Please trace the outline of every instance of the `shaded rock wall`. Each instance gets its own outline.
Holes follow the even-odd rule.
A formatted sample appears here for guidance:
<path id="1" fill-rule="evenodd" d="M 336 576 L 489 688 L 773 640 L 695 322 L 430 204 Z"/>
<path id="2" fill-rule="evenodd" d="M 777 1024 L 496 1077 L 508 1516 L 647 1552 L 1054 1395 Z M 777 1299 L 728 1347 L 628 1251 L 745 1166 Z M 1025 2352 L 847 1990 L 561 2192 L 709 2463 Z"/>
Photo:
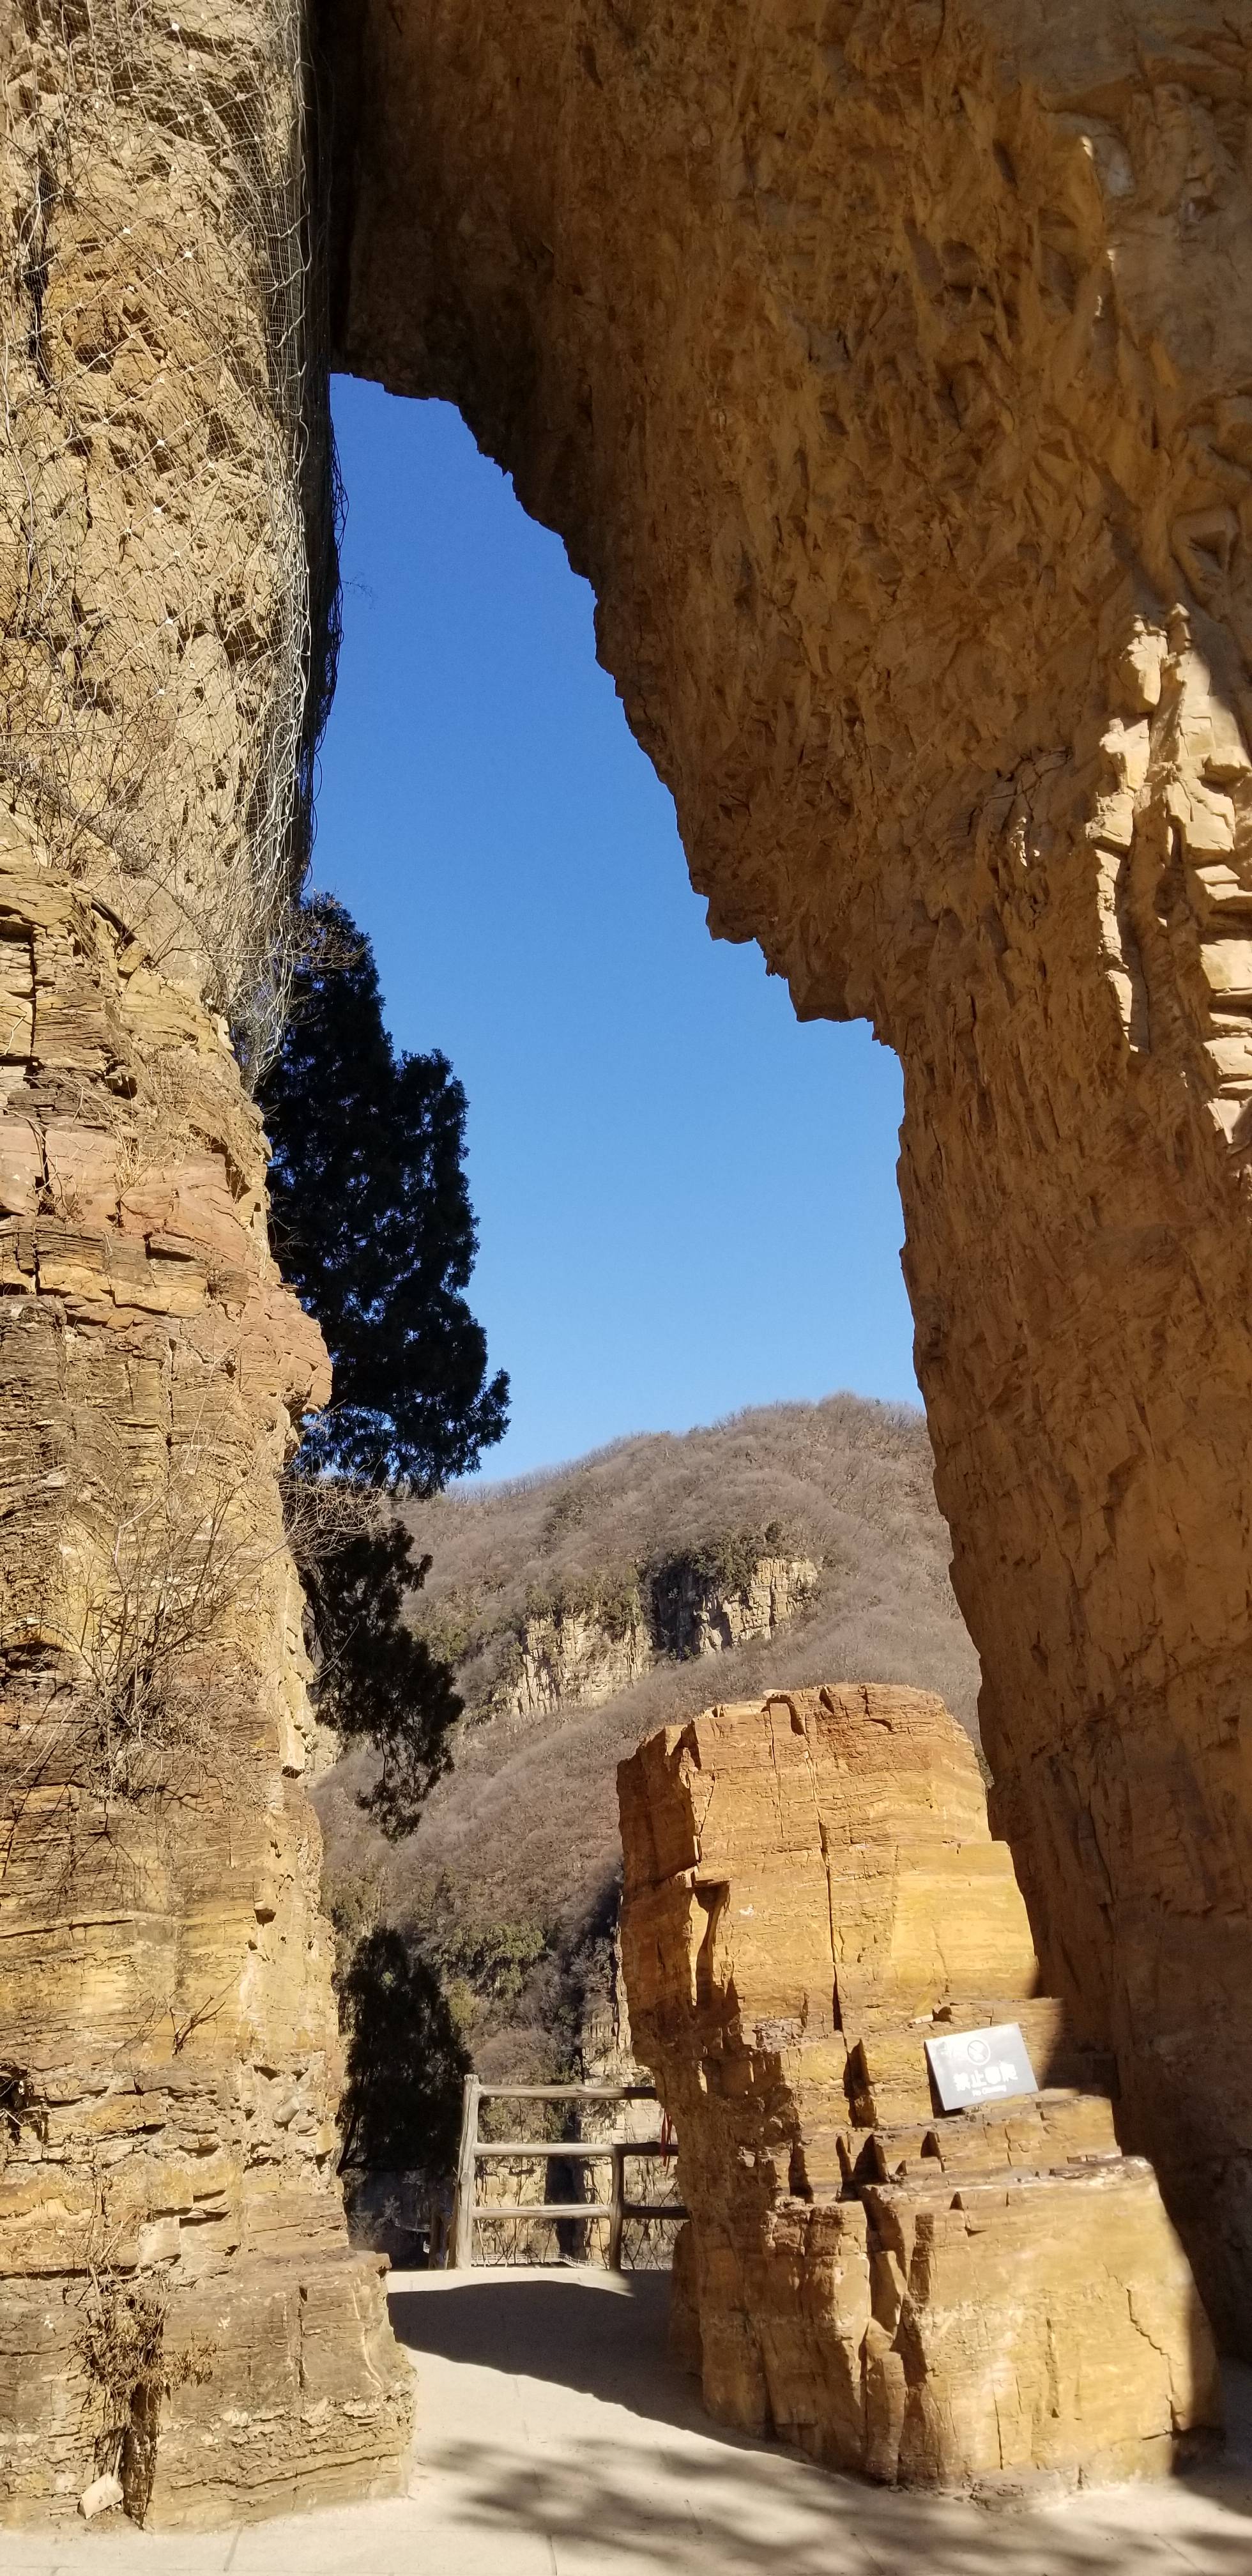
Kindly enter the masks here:
<path id="1" fill-rule="evenodd" d="M 804 1015 L 866 1013 L 905 1065 L 901 1174 L 918 1357 L 961 1603 L 984 1664 L 982 1729 L 1050 1983 L 1119 2055 L 1126 2140 L 1151 2149 L 1224 2332 L 1252 2351 L 1252 2057 L 1240 2040 L 1250 1979 L 1248 1138 L 1252 979 L 1247 650 L 1252 642 L 1252 282 L 1248 120 L 1252 16 L 1245 2 L 947 0 L 407 0 L 362 8 L 321 0 L 338 108 L 336 319 L 340 362 L 403 391 L 451 398 L 597 588 L 599 650 L 676 804 L 692 873 L 719 936 L 758 939 Z"/>
<path id="2" fill-rule="evenodd" d="M 565 1608 L 524 1614 L 506 1650 L 505 1674 L 492 1693 L 488 1706 L 523 1720 L 568 1706 L 597 1707 L 631 1685 L 652 1663 L 651 1646 L 643 1621 L 642 1604 L 635 1613 L 610 1625 L 596 1609 Z"/>
<path id="3" fill-rule="evenodd" d="M 335 2168 L 339 2053 L 327 1934 L 316 1909 L 321 1838 L 300 1786 L 308 1727 L 299 1593 L 284 1543 L 278 1481 L 300 1413 L 329 1392 L 321 1339 L 279 1278 L 266 1241 L 264 1141 L 220 1013 L 258 1043 L 274 996 L 273 938 L 298 867 L 302 747 L 312 698 L 312 428 L 304 419 L 302 35 L 288 0 L 192 0 L 176 20 L 138 0 L 35 0 L 0 14 L 0 1899 L 0 2520 L 68 2509 L 96 2474 L 119 2465 L 129 2511 L 177 2523 L 391 2488 L 406 2444 L 410 2377 L 391 2340 L 377 2263 L 349 2253 Z"/>
<path id="4" fill-rule="evenodd" d="M 618 1770 L 625 1872 L 621 1936 L 635 2043 L 676 2123 L 690 2231 L 676 2271 L 676 2347 L 701 2371 L 705 2400 L 719 2419 L 794 2442 L 832 2466 L 858 2469 L 884 2481 L 1020 2493 L 1045 2482 L 1170 2473 L 1181 2442 L 1219 2423 L 1216 2366 L 1206 2319 L 1147 2162 L 1119 2155 L 1100 2071 L 1039 1984 L 1026 1917 L 1006 1845 L 991 1840 L 973 1748 L 937 1698 L 900 1688 L 839 1686 L 718 1709 L 651 1738 Z M 1020 2021 L 1044 2087 L 1037 2095 L 934 2116 L 923 2048 L 928 2036 Z"/>

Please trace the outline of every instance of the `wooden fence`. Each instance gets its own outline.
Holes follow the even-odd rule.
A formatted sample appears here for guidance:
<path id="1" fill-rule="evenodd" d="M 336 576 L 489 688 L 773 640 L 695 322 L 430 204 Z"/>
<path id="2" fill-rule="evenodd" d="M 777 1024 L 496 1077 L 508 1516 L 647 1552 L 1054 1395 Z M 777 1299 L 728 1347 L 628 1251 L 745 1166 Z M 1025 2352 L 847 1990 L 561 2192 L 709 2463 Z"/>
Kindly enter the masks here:
<path id="1" fill-rule="evenodd" d="M 498 2225 L 543 2220 L 581 2221 L 607 2217 L 609 2224 L 608 2269 L 621 2270 L 623 2224 L 629 2218 L 682 2220 L 687 2212 L 678 2202 L 628 2201 L 625 2195 L 625 2164 L 629 2158 L 664 2159 L 678 2152 L 672 2139 L 534 2140 L 481 2141 L 478 2134 L 480 2105 L 486 2100 L 539 2101 L 574 2101 L 604 2104 L 657 2099 L 650 2086 L 578 2085 L 484 2085 L 474 2076 L 466 2078 L 450 2259 L 452 2268 L 471 2268 L 474 2258 L 474 2230 L 476 2219 Z M 611 2195 L 607 2201 L 573 2201 L 506 2204 L 478 2200 L 477 2172 L 480 2162 L 498 2159 L 548 2161 L 554 2158 L 589 2165 L 611 2164 Z"/>

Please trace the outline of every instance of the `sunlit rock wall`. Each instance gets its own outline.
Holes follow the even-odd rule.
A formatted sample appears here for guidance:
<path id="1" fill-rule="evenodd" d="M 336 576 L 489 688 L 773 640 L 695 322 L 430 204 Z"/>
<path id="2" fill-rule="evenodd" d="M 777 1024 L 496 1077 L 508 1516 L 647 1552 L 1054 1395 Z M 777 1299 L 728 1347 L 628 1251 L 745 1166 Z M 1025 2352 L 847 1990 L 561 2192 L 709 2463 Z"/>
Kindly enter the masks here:
<path id="1" fill-rule="evenodd" d="M 1252 2056 L 1241 2041 L 1252 1965 L 1249 1739 L 1250 1180 L 1252 953 L 1248 652 L 1252 645 L 1252 217 L 1248 173 L 1252 11 L 1207 0 L 945 0 L 388 0 L 322 0 L 321 27 L 337 98 L 336 324 L 340 361 L 401 391 L 450 397 L 597 588 L 599 648 L 638 735 L 673 790 L 692 873 L 720 936 L 759 940 L 805 1015 L 867 1014 L 905 1065 L 902 1183 L 918 1356 L 961 1602 L 984 1663 L 982 1729 L 1049 1980 L 1119 2056 L 1126 2142 L 1150 2148 L 1222 2329 L 1252 2353 Z"/>
<path id="2" fill-rule="evenodd" d="M 913 1690 L 842 1685 L 714 1710 L 650 1738 L 618 1771 L 624 1862 L 622 1946 L 635 2044 L 676 2126 L 689 2232 L 676 2267 L 676 2348 L 701 2371 L 705 2400 L 718 2419 L 788 2440 L 829 2464 L 894 2483 L 975 2489 L 989 2498 L 1127 2475 L 1163 2475 L 1220 2420 L 1215 2361 L 1206 2319 L 1147 2162 L 1119 2155 L 1101 2069 L 1039 1986 L 1027 1921 L 1006 1845 L 990 1838 L 974 1751 L 940 1700 Z M 1009 2022 L 1022 2025 L 1041 2085 L 1038 2093 L 935 2116 L 924 2041 Z"/>
<path id="3" fill-rule="evenodd" d="M 189 5 L 178 22 L 133 0 L 83 8 L 35 0 L 0 23 L 0 1520 L 0 2520 L 62 2510 L 115 2469 L 133 2515 L 184 2523 L 392 2487 L 406 2440 L 410 2377 L 390 2338 L 377 2263 L 349 2254 L 335 2169 L 340 2062 L 327 1933 L 316 1912 L 320 1838 L 300 1785 L 308 1730 L 299 1594 L 284 1542 L 278 1483 L 300 1414 L 329 1391 L 324 1351 L 267 1249 L 264 1141 L 220 1014 L 260 1044 L 275 973 L 274 938 L 293 880 L 312 628 L 299 355 L 303 103 L 299 18 L 285 4 Z"/>
<path id="4" fill-rule="evenodd" d="M 637 1581 L 634 1569 L 624 1582 L 608 1585 L 605 1598 L 593 1580 L 585 1603 L 574 1599 L 528 1604 L 509 1637 L 503 1674 L 492 1695 L 492 1706 L 522 1721 L 567 1706 L 597 1707 L 629 1687 L 660 1659 L 683 1660 L 726 1652 L 757 1640 L 768 1641 L 810 1604 L 820 1589 L 821 1567 L 810 1558 L 774 1555 L 750 1545 L 742 1567 L 727 1571 L 699 1555 L 666 1557 Z"/>

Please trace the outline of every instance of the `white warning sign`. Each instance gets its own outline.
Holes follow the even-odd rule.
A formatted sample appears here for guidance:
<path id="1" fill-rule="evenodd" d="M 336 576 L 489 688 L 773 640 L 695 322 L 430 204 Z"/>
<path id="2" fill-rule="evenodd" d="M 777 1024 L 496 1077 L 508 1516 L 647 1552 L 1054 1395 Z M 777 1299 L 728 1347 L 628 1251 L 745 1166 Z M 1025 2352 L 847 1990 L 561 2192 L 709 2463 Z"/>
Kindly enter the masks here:
<path id="1" fill-rule="evenodd" d="M 925 2042 L 927 2058 L 941 2107 L 948 2112 L 987 2102 L 1034 2094 L 1039 2088 L 1019 2025 L 1013 2024 L 955 2033 Z"/>

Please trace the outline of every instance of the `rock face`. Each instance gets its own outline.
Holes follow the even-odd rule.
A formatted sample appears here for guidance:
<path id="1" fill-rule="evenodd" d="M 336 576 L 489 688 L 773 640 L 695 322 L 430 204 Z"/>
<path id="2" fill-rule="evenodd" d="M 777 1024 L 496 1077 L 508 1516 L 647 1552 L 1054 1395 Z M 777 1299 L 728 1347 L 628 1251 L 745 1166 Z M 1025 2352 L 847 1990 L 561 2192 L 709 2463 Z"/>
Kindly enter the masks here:
<path id="1" fill-rule="evenodd" d="M 316 422 L 304 399 L 306 212 L 300 18 L 283 0 L 191 0 L 176 20 L 125 0 L 80 9 L 32 0 L 0 15 L 0 322 L 5 400 L 0 421 L 0 2143 L 0 2520 L 70 2509 L 88 2486 L 142 2518 L 176 2524 L 391 2488 L 406 2444 L 411 2380 L 390 2338 L 377 2262 L 349 2253 L 335 2171 L 334 2114 L 341 2074 L 327 1934 L 317 1912 L 320 1836 L 300 1786 L 308 1729 L 299 1593 L 284 1544 L 278 1481 L 300 1413 L 329 1392 L 321 1339 L 280 1281 L 266 1242 L 264 1141 L 219 1013 L 255 1048 L 282 982 L 272 947 L 299 863 L 299 811 L 313 705 Z"/>
<path id="2" fill-rule="evenodd" d="M 690 2234 L 677 2270 L 677 2343 L 701 2370 L 706 2401 L 719 2419 L 795 2442 L 823 2461 L 886 2481 L 995 2490 L 1171 2472 L 1181 2443 L 1219 2423 L 1215 2358 L 1206 2319 L 1148 2163 L 1120 2155 L 1099 2063 L 1075 2041 L 1063 2005 L 1040 1994 L 1028 1923 L 1006 1845 L 991 1839 L 975 1755 L 940 1700 L 915 1691 L 845 1685 L 721 1709 L 651 1738 L 618 1772 L 625 1869 L 622 1936 L 634 2042 L 677 2126 Z M 932 2105 L 923 2041 L 927 2036 L 1019 2021 L 1041 2080 L 1039 2094 L 937 2117 Z"/>
<path id="3" fill-rule="evenodd" d="M 7 1011 L 0 1237 L 0 1585 L 4 1664 L 0 1726 L 0 2519 L 72 2504 L 96 2473 L 118 2465 L 131 2510 L 170 2524 L 391 2488 L 406 2441 L 410 2376 L 391 2340 L 377 2261 L 349 2254 L 335 2169 L 340 2058 L 327 1933 L 316 1908 L 321 1838 L 300 1786 L 307 1718 L 297 1590 L 284 1546 L 276 1483 L 295 1413 L 326 1390 L 321 1340 L 277 1275 L 265 1242 L 263 1137 L 220 1031 L 66 875 L 19 852 L 12 827 L 0 859 L 0 941 Z M 160 2366 L 175 2382 L 154 2429 L 124 2393 L 91 2366 L 96 2330 L 125 2334 L 137 2294 L 156 2319 Z"/>
<path id="4" fill-rule="evenodd" d="M 694 1659 L 773 1637 L 813 1599 L 820 1582 L 820 1567 L 810 1559 L 757 1553 L 748 1542 L 744 1565 L 732 1571 L 697 1558 L 669 1557 L 639 1581 L 633 1572 L 617 1585 L 614 1602 L 561 1603 L 522 1616 L 502 1678 L 488 1705 L 523 1720 L 565 1707 L 599 1707 L 639 1679 L 659 1658 Z"/>
<path id="5" fill-rule="evenodd" d="M 662 1649 L 684 1660 L 728 1651 L 756 1640 L 769 1640 L 807 1605 L 818 1589 L 821 1569 L 811 1559 L 765 1555 L 755 1558 L 737 1581 L 716 1569 L 679 1558 L 659 1568 L 653 1577 L 650 1594 L 654 1635 Z"/>
<path id="6" fill-rule="evenodd" d="M 527 1614 L 522 1619 L 501 1679 L 489 1705 L 523 1720 L 564 1707 L 597 1707 L 631 1685 L 648 1667 L 653 1658 L 640 1604 L 633 1611 L 611 1625 L 595 1607 L 571 1607 Z"/>
<path id="7" fill-rule="evenodd" d="M 958 1592 L 984 1663 L 983 1731 L 1050 1984 L 1082 2034 L 1116 2049 L 1125 2142 L 1150 2149 L 1222 2330 L 1252 2352 L 1250 1629 L 1252 922 L 1248 657 L 1252 641 L 1250 13 L 1220 0 L 823 0 L 322 0 L 339 196 L 334 258 L 339 356 L 398 389 L 453 398 L 598 589 L 600 649 L 676 804 L 715 931 L 761 942 L 805 1014 L 864 1012 L 904 1061 L 906 1264 Z M 31 0 L 0 18 L 4 403 L 0 424 L 0 781 L 16 878 L 0 1002 L 13 1081 L 4 1144 L 12 1248 L 0 1284 L 11 1356 L 8 1664 L 14 1890 L 23 1885 L 5 2102 L 17 2163 L 78 2170 L 81 2206 L 14 2198 L 14 2277 L 66 2283 L 169 2264 L 195 2137 L 240 2180 L 239 2295 L 280 2238 L 297 2268 L 229 2347 L 274 2400 L 272 2460 L 300 2476 L 316 2420 L 387 2454 L 391 2372 L 349 2338 L 335 2363 L 374 2391 L 333 2415 L 311 2282 L 298 2365 L 288 2291 L 335 2215 L 327 2178 L 262 2194 L 319 2126 L 330 2002 L 310 1901 L 313 1843 L 282 1763 L 300 1678 L 272 1478 L 307 1376 L 293 1310 L 245 1335 L 232 1377 L 222 1343 L 276 1291 L 258 1240 L 247 1295 L 223 1206 L 252 1207 L 261 1155 L 220 1047 L 219 1008 L 255 1047 L 272 1015 L 274 937 L 297 870 L 326 635 L 316 616 L 325 458 L 312 408 L 301 23 L 292 0 L 186 0 L 176 20 L 130 0 Z M 11 2303 L 17 2497 L 69 2490 L 82 2469 L 67 2293 Z M 176 2388 L 154 2489 L 184 2475 L 178 2511 L 236 2476 L 239 2414 L 225 2375 Z M 207 1569 L 176 1682 L 119 1645 L 157 1549 Z M 180 2122 L 158 2154 L 82 2083 L 159 2044 Z M 74 998 L 83 961 L 144 1020 L 135 1059 Z M 125 2455 L 135 2497 L 151 2470 L 153 2379 Z M 294 1969 L 279 2006 L 262 1964 L 286 1938 Z M 209 1642 L 227 1551 L 238 1608 Z M 179 2089 L 206 2051 L 210 2105 Z M 69 1837 L 51 1876 L 30 1837 Z M 190 2008 L 164 1970 L 182 1943 Z"/>
<path id="8" fill-rule="evenodd" d="M 0 789 L 39 825 L 59 864 L 93 884 L 172 975 L 194 983 L 255 1044 L 273 1018 L 264 988 L 302 852 L 314 733 L 322 706 L 332 534 L 322 500 L 328 461 L 315 305 L 307 295 L 309 229 L 302 14 L 295 0 L 192 0 L 174 15 L 142 0 L 29 0 L 0 24 L 0 335 L 7 395 L 0 430 Z"/>
<path id="9" fill-rule="evenodd" d="M 599 652 L 675 801 L 692 872 L 720 936 L 759 940 L 805 1016 L 866 1014 L 905 1066 L 902 1186 L 918 1356 L 960 1599 L 985 1669 L 981 1727 L 1050 1985 L 1118 2058 L 1127 2136 L 1151 2152 L 1221 2328 L 1252 2353 L 1252 2056 L 1242 2042 L 1252 1969 L 1249 1128 L 1252 1069 L 1249 651 L 1252 646 L 1252 207 L 1249 184 L 1252 12 L 1212 0 L 945 0 L 464 0 L 322 0 L 322 30 L 338 95 L 336 323 L 340 363 L 406 392 L 451 398 L 597 589 Z"/>

